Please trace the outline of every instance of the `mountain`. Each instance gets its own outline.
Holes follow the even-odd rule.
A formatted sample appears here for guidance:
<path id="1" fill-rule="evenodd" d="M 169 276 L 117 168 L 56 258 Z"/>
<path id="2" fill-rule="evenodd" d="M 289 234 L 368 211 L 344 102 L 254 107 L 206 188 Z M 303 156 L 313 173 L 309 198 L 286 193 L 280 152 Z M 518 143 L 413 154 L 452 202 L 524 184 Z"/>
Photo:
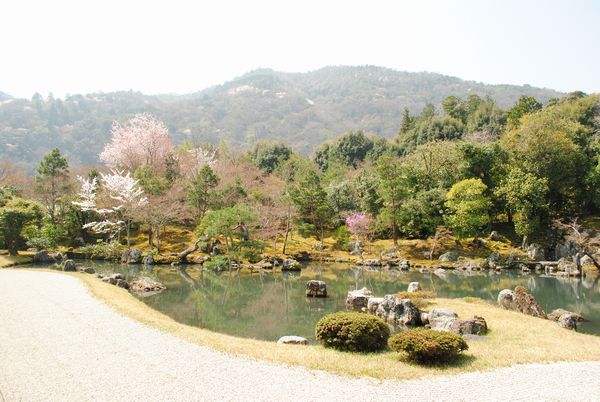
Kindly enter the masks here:
<path id="1" fill-rule="evenodd" d="M 309 153 L 317 144 L 351 130 L 361 130 L 391 138 L 398 132 L 404 107 L 417 115 L 428 102 L 438 106 L 445 97 L 452 95 L 463 97 L 473 94 L 493 97 L 501 107 L 510 107 L 522 95 L 534 96 L 541 102 L 565 95 L 554 90 L 512 85 L 490 85 L 432 73 L 413 73 L 372 66 L 350 67 L 327 67 L 307 73 L 286 73 L 265 69 L 255 70 L 224 84 L 186 95 L 146 95 L 134 91 L 69 96 L 65 99 L 43 99 L 38 96 L 31 100 L 11 98 L 0 92 L 0 158 L 21 161 L 31 170 L 43 155 L 54 147 L 60 147 L 69 157 L 72 164 L 96 164 L 97 156 L 110 137 L 111 124 L 113 120 L 123 121 L 138 112 L 150 112 L 165 121 L 175 142 L 192 141 L 217 143 L 222 140 L 237 146 L 249 146 L 261 139 L 278 139 L 284 141 L 300 152 Z"/>

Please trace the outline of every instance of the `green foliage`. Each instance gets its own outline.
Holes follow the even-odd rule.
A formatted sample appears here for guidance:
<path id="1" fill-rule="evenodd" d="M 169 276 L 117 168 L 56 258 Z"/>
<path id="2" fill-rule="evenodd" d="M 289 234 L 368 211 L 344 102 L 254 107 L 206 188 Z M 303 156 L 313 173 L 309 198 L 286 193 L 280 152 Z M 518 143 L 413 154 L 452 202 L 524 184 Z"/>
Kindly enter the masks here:
<path id="1" fill-rule="evenodd" d="M 40 164 L 37 170 L 38 174 L 43 177 L 56 177 L 65 174 L 68 170 L 68 163 L 66 159 L 61 154 L 59 148 L 54 148 L 49 154 L 45 155 Z"/>
<path id="2" fill-rule="evenodd" d="M 61 154 L 59 149 L 55 148 L 43 158 L 37 170 L 38 174 L 36 177 L 36 193 L 46 208 L 51 220 L 54 224 L 58 223 L 59 217 L 58 217 L 61 207 L 61 197 L 65 194 L 70 192 L 70 183 L 68 173 L 68 164 L 66 159 Z"/>
<path id="3" fill-rule="evenodd" d="M 322 240 L 324 231 L 331 221 L 333 216 L 333 209 L 328 199 L 327 194 L 321 185 L 320 179 L 316 172 L 310 170 L 291 190 L 290 194 L 291 198 L 304 222 L 309 223 L 316 229 L 316 235 Z"/>
<path id="4" fill-rule="evenodd" d="M 335 241 L 334 245 L 334 249 L 344 251 L 348 251 L 350 248 L 350 241 L 351 235 L 346 225 L 342 225 L 335 230 L 333 234 L 333 238 Z"/>
<path id="5" fill-rule="evenodd" d="M 256 213 L 247 205 L 240 204 L 222 209 L 207 211 L 197 229 L 198 237 L 215 238 L 222 236 L 225 238 L 227 248 L 230 253 L 234 251 L 232 246 L 234 238 L 237 234 L 247 234 L 249 229 L 247 225 L 257 220 Z"/>
<path id="6" fill-rule="evenodd" d="M 127 248 L 116 241 L 108 242 L 104 242 L 99 240 L 94 244 L 87 244 L 81 247 L 80 251 L 85 254 L 90 256 L 92 258 L 96 258 L 108 260 L 120 260 L 123 253 Z"/>
<path id="7" fill-rule="evenodd" d="M 350 132 L 338 138 L 331 143 L 324 144 L 315 151 L 314 160 L 317 165 L 323 171 L 327 170 L 331 161 L 338 161 L 347 166 L 357 167 L 359 163 L 365 160 L 369 152 L 373 149 L 374 141 L 365 135 L 361 130 L 357 132 Z M 378 144 L 380 148 L 382 144 Z M 380 149 L 378 153 L 382 151 Z"/>
<path id="8" fill-rule="evenodd" d="M 408 197 L 401 205 L 398 216 L 398 224 L 402 233 L 410 237 L 425 238 L 435 233 L 435 228 L 443 223 L 443 211 L 446 191 L 442 189 L 437 188 L 414 193 Z"/>
<path id="9" fill-rule="evenodd" d="M 449 332 L 420 328 L 414 328 L 398 333 L 389 340 L 390 347 L 397 352 L 406 354 L 409 360 L 424 364 L 446 363 L 455 360 L 463 351 L 468 350 L 468 346 L 465 340 L 461 336 Z"/>
<path id="10" fill-rule="evenodd" d="M 283 162 L 287 161 L 292 153 L 292 150 L 284 144 L 280 142 L 270 142 L 260 141 L 255 144 L 249 154 L 254 164 L 259 168 L 264 170 L 269 173 L 271 173 Z"/>
<path id="11" fill-rule="evenodd" d="M 543 221 L 548 219 L 548 204 L 547 200 L 548 186 L 548 179 L 537 177 L 530 173 L 525 173 L 520 168 L 515 167 L 510 169 L 507 176 L 496 190 L 496 194 L 505 201 L 508 208 L 512 215 L 516 233 L 522 236 L 533 234 L 540 229 Z"/>
<path id="12" fill-rule="evenodd" d="M 203 267 L 210 270 L 217 271 L 223 271 L 228 269 L 229 265 L 229 260 L 227 256 L 221 255 L 215 255 L 217 256 L 212 256 L 208 261 L 204 262 Z"/>
<path id="13" fill-rule="evenodd" d="M 264 242 L 257 240 L 242 240 L 233 244 L 232 249 L 235 259 L 243 260 L 247 260 L 251 263 L 257 263 L 262 259 L 262 255 L 264 251 L 265 246 Z"/>
<path id="14" fill-rule="evenodd" d="M 538 102 L 535 98 L 531 96 L 527 96 L 523 95 L 519 99 L 517 103 L 512 108 L 507 111 L 507 120 L 510 127 L 514 128 L 518 127 L 521 117 L 528 114 L 538 111 L 542 109 L 542 104 Z"/>
<path id="15" fill-rule="evenodd" d="M 11 255 L 16 255 L 20 247 L 24 247 L 25 240 L 22 234 L 23 229 L 28 226 L 37 227 L 41 226 L 43 215 L 43 210 L 41 206 L 33 201 L 14 198 L 7 202 L 0 210 L 0 243 L 6 247 Z"/>
<path id="16" fill-rule="evenodd" d="M 398 225 L 402 203 L 408 194 L 408 184 L 406 170 L 399 162 L 388 156 L 385 156 L 379 159 L 376 168 L 379 184 L 378 189 L 378 193 L 383 203 L 383 207 L 378 218 L 392 227 L 393 233 L 394 244 L 397 244 L 398 234 Z"/>
<path id="17" fill-rule="evenodd" d="M 490 199 L 486 196 L 487 187 L 481 180 L 477 178 L 463 180 L 453 185 L 446 195 L 446 206 L 450 212 L 446 217 L 448 225 L 452 228 L 453 232 L 460 237 L 465 237 L 478 234 L 485 227 L 490 223 L 490 209 L 492 205 Z"/>
<path id="18" fill-rule="evenodd" d="M 55 249 L 60 243 L 66 239 L 67 233 L 63 226 L 54 224 L 50 222 L 44 222 L 40 228 L 35 223 L 27 226 L 22 230 L 22 235 L 27 241 L 27 246 L 42 250 Z"/>
<path id="19" fill-rule="evenodd" d="M 343 213 L 357 210 L 359 202 L 358 201 L 355 194 L 355 189 L 350 181 L 342 181 L 336 184 L 330 185 L 327 189 L 327 194 L 329 202 L 333 209 L 334 213 L 338 216 Z"/>
<path id="20" fill-rule="evenodd" d="M 325 345 L 324 346 L 344 351 L 361 352 L 372 352 L 383 350 L 387 345 L 387 341 L 390 335 L 390 330 L 387 324 L 379 318 L 374 316 L 356 312 L 338 312 L 324 316 L 318 322 L 316 328 L 316 338 Z"/>
<path id="21" fill-rule="evenodd" d="M 379 184 L 376 172 L 372 169 L 363 169 L 352 179 L 352 184 L 355 189 L 359 210 L 364 211 L 374 216 L 378 215 L 379 212 L 383 205 L 382 201 L 378 194 L 378 188 Z"/>
<path id="22" fill-rule="evenodd" d="M 156 175 L 153 170 L 151 166 L 145 165 L 135 170 L 134 174 L 134 178 L 138 180 L 138 184 L 144 191 L 146 193 L 150 195 L 162 195 L 170 188 L 171 184 L 166 178 Z"/>
<path id="23" fill-rule="evenodd" d="M 198 173 L 196 177 L 191 182 L 187 192 L 187 202 L 194 210 L 197 218 L 201 219 L 210 207 L 216 204 L 214 189 L 219 184 L 219 178 L 209 165 L 205 165 Z"/>

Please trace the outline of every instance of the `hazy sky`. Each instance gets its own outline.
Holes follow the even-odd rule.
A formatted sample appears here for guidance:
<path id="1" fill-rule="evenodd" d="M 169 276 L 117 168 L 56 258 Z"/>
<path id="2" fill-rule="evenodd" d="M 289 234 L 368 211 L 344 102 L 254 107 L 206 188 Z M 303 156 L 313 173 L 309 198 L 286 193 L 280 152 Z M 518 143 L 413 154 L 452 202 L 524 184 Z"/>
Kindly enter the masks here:
<path id="1" fill-rule="evenodd" d="M 48 1 L 2 0 L 0 4 L 0 90 L 18 96 L 30 97 L 36 91 L 46 95 L 50 90 L 56 95 L 132 89 L 148 93 L 188 93 L 221 83 L 258 67 L 267 67 L 284 71 L 308 71 L 327 65 L 378 65 L 406 71 L 431 71 L 489 83 L 527 84 L 567 91 L 578 89 L 588 92 L 600 92 L 600 1 L 567 0 L 439 1 L 325 1 L 260 1 L 181 1 L 129 1 L 125 0 L 79 1 L 56 0 Z"/>

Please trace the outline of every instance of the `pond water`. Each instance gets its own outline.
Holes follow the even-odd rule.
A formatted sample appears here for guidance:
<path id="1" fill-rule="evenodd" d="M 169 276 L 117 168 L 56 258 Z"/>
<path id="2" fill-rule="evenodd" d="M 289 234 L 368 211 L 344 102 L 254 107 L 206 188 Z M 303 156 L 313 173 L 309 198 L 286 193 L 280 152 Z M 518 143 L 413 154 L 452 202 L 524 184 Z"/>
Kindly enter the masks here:
<path id="1" fill-rule="evenodd" d="M 198 266 L 184 266 L 180 267 L 160 266 L 147 270 L 138 266 L 104 263 L 92 264 L 98 272 L 121 272 L 130 278 L 141 273 L 154 278 L 168 286 L 164 292 L 141 299 L 148 305 L 183 323 L 237 336 L 269 340 L 276 340 L 283 335 L 296 335 L 314 339 L 314 329 L 317 321 L 325 314 L 345 309 L 345 300 L 347 291 L 366 287 L 379 296 L 405 290 L 410 282 L 418 281 L 424 289 L 435 291 L 439 297 L 453 298 L 470 296 L 495 301 L 499 291 L 505 288 L 513 289 L 519 285 L 527 287 L 548 313 L 558 307 L 580 313 L 590 321 L 578 324 L 578 331 L 600 335 L 600 281 L 590 278 L 584 280 L 549 277 L 534 274 L 478 272 L 448 271 L 443 275 L 381 270 L 368 270 L 343 264 L 310 263 L 304 266 L 301 272 L 225 272 L 217 273 L 203 270 Z M 320 299 L 305 297 L 305 284 L 310 279 L 324 280 L 327 284 L 329 297 Z"/>

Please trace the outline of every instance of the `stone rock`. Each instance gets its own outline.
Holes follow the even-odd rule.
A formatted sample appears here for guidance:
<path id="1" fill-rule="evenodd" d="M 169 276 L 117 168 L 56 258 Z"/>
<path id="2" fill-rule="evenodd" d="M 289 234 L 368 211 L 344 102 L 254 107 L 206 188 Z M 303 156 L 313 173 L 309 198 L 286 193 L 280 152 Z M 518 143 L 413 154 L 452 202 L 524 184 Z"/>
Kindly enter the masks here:
<path id="1" fill-rule="evenodd" d="M 492 231 L 489 236 L 488 235 L 489 240 L 496 241 L 500 241 L 501 239 L 501 238 L 497 231 Z"/>
<path id="2" fill-rule="evenodd" d="M 582 267 L 591 266 L 595 266 L 591 257 L 587 255 L 584 255 L 580 260 L 580 264 Z"/>
<path id="3" fill-rule="evenodd" d="M 325 247 L 323 244 L 324 243 L 315 243 L 311 248 L 316 251 L 323 251 Z"/>
<path id="4" fill-rule="evenodd" d="M 401 260 L 398 266 L 400 270 L 405 271 L 409 270 L 410 268 L 410 262 L 407 260 Z"/>
<path id="5" fill-rule="evenodd" d="M 372 313 L 370 314 L 375 314 L 376 311 L 379 305 L 385 299 L 382 297 L 371 297 L 368 299 L 367 306 L 367 312 Z"/>
<path id="6" fill-rule="evenodd" d="M 282 268 L 282 270 L 287 271 L 300 271 L 301 269 L 301 264 L 297 261 L 293 259 L 289 258 L 288 258 L 283 261 Z"/>
<path id="7" fill-rule="evenodd" d="M 125 279 L 125 276 L 123 274 L 119 273 L 115 273 L 110 276 L 110 277 L 116 280 L 121 279 Z"/>
<path id="8" fill-rule="evenodd" d="M 571 330 L 576 330 L 577 328 L 577 322 L 573 315 L 568 314 L 564 314 L 559 317 L 559 318 L 557 322 L 560 327 Z"/>
<path id="9" fill-rule="evenodd" d="M 527 250 L 527 254 L 529 258 L 535 261 L 543 261 L 545 258 L 545 252 L 544 248 L 534 243 L 533 243 L 528 246 Z"/>
<path id="10" fill-rule="evenodd" d="M 514 299 L 515 295 L 514 291 L 509 289 L 502 289 L 504 290 L 500 291 L 498 296 L 497 301 L 500 306 L 505 309 L 512 310 L 513 308 Z"/>
<path id="11" fill-rule="evenodd" d="M 434 308 L 428 313 L 428 317 L 429 321 L 437 319 L 441 317 L 448 318 L 456 318 L 458 317 L 457 313 L 453 310 L 446 308 Z"/>
<path id="12" fill-rule="evenodd" d="M 415 293 L 414 292 L 420 291 L 422 290 L 421 286 L 419 282 L 412 282 L 408 285 L 407 292 Z"/>
<path id="13" fill-rule="evenodd" d="M 536 317 L 543 318 L 547 318 L 546 314 L 537 301 L 524 287 L 519 286 L 515 288 L 513 302 L 513 310 L 518 311 L 522 313 Z"/>
<path id="14" fill-rule="evenodd" d="M 548 319 L 554 321 L 558 321 L 561 316 L 564 315 L 571 315 L 575 320 L 579 322 L 584 321 L 584 319 L 582 315 L 562 309 L 555 309 L 548 315 Z"/>
<path id="15" fill-rule="evenodd" d="M 133 249 L 129 250 L 125 250 L 121 257 L 121 261 L 122 263 L 133 264 L 140 264 L 142 261 L 142 256 L 143 254 L 141 250 L 137 249 Z"/>
<path id="16" fill-rule="evenodd" d="M 562 258 L 569 258 L 575 256 L 578 252 L 576 244 L 572 240 L 568 240 L 563 243 L 559 243 L 555 246 L 554 251 L 554 259 L 559 260 Z"/>
<path id="17" fill-rule="evenodd" d="M 500 255 L 497 251 L 493 251 L 487 259 L 488 263 L 498 264 L 500 261 Z"/>
<path id="18" fill-rule="evenodd" d="M 252 268 L 259 269 L 273 269 L 273 264 L 271 261 L 264 259 L 257 263 L 252 265 Z"/>
<path id="19" fill-rule="evenodd" d="M 277 344 L 282 345 L 308 345 L 308 340 L 305 338 L 297 336 L 282 336 L 277 342 Z"/>
<path id="20" fill-rule="evenodd" d="M 365 266 L 369 266 L 374 267 L 382 266 L 382 262 L 380 260 L 376 259 L 365 259 L 357 262 L 357 265 Z"/>
<path id="21" fill-rule="evenodd" d="M 425 325 L 429 324 L 429 314 L 425 312 L 421 312 L 420 315 L 420 319 L 422 324 Z"/>
<path id="22" fill-rule="evenodd" d="M 129 289 L 129 284 L 126 280 L 122 279 L 118 279 L 117 281 L 116 279 L 116 286 L 126 289 Z"/>
<path id="23" fill-rule="evenodd" d="M 381 318 L 388 323 L 397 326 L 413 326 L 420 325 L 421 323 L 419 310 L 415 307 L 410 299 L 401 299 L 393 295 L 386 295 L 378 306 L 375 315 Z"/>
<path id="24" fill-rule="evenodd" d="M 151 278 L 145 276 L 141 276 L 133 279 L 129 285 L 130 291 L 141 294 L 148 293 L 157 293 L 162 291 L 166 289 L 166 286 L 159 282 Z"/>
<path id="25" fill-rule="evenodd" d="M 103 282 L 109 283 L 113 285 L 116 285 L 117 281 L 117 279 L 116 279 L 111 276 L 108 276 L 101 278 Z"/>
<path id="26" fill-rule="evenodd" d="M 362 250 L 362 246 L 361 242 L 357 241 L 355 242 L 351 242 L 350 244 L 351 254 L 354 255 L 361 256 L 363 252 Z"/>
<path id="27" fill-rule="evenodd" d="M 67 260 L 65 260 L 62 267 L 62 270 L 66 272 L 73 272 L 77 271 L 75 262 L 73 260 L 69 259 Z"/>
<path id="28" fill-rule="evenodd" d="M 362 288 L 362 289 L 350 291 L 348 292 L 346 300 L 346 305 L 349 310 L 356 311 L 363 311 L 367 309 L 368 303 L 369 298 L 373 296 L 372 292 L 366 288 Z"/>
<path id="29" fill-rule="evenodd" d="M 327 290 L 326 283 L 322 281 L 316 280 L 309 280 L 306 285 L 306 297 L 327 297 Z"/>
<path id="30" fill-rule="evenodd" d="M 153 256 L 151 255 L 146 255 L 142 260 L 142 264 L 145 266 L 150 266 L 154 265 L 155 262 Z"/>
<path id="31" fill-rule="evenodd" d="M 300 261 L 309 261 L 310 259 L 310 254 L 308 251 L 304 250 L 301 250 L 296 252 L 292 255 L 295 260 Z"/>
<path id="32" fill-rule="evenodd" d="M 53 263 L 56 261 L 53 257 L 49 255 L 47 251 L 43 250 L 42 251 L 38 251 L 33 257 L 33 263 Z"/>
<path id="33" fill-rule="evenodd" d="M 484 318 L 475 315 L 473 318 L 464 320 L 450 317 L 440 317 L 429 321 L 431 329 L 450 332 L 461 335 L 477 335 L 481 336 L 487 334 L 487 324 Z"/>
<path id="34" fill-rule="evenodd" d="M 94 268 L 90 267 L 85 267 L 80 269 L 80 272 L 90 274 L 94 274 L 95 272 Z"/>
<path id="35" fill-rule="evenodd" d="M 449 251 L 451 252 L 447 252 L 439 256 L 438 260 L 440 261 L 449 262 L 454 262 L 458 260 L 458 254 L 454 251 Z"/>

